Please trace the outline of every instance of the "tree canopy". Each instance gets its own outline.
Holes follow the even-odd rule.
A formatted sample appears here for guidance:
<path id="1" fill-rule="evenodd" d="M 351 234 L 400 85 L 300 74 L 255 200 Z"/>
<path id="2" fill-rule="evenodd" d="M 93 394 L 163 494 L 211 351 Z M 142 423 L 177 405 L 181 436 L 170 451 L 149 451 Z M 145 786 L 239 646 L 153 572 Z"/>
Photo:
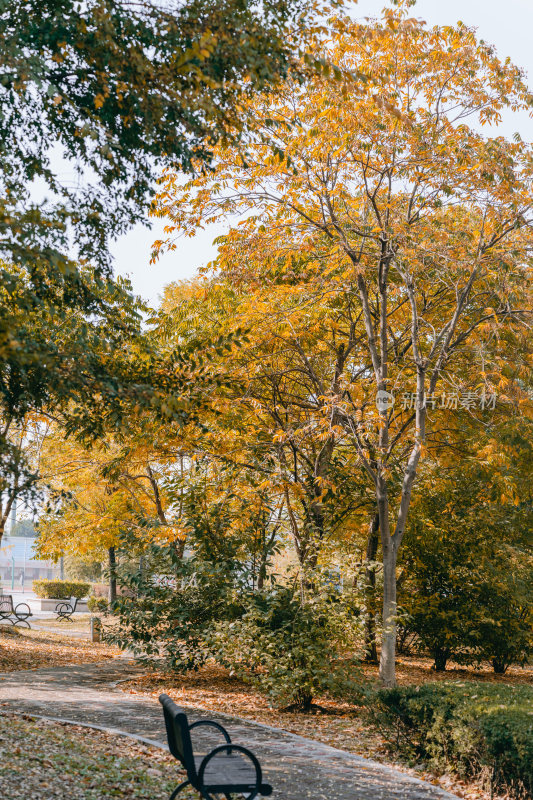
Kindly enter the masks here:
<path id="1" fill-rule="evenodd" d="M 226 136 L 236 136 L 246 123 L 240 96 L 268 87 L 287 74 L 319 8 L 301 0 L 270 0 L 260 5 L 227 0 L 215 4 L 198 0 L 187 2 L 129 2 L 125 0 L 55 0 L 44 5 L 0 2 L 0 36 L 3 42 L 0 63 L 0 257 L 26 266 L 33 280 L 57 281 L 56 273 L 75 268 L 70 254 L 104 268 L 109 268 L 108 243 L 137 221 L 144 221 L 155 183 L 163 164 L 189 168 L 192 158 L 209 161 L 213 143 Z M 35 195 L 43 186 L 48 196 L 41 202 L 35 201 Z"/>
<path id="2" fill-rule="evenodd" d="M 43 413 L 53 424 L 39 451 L 42 482 L 59 502 L 39 527 L 42 553 L 82 552 L 93 559 L 110 547 L 112 574 L 116 575 L 115 546 L 128 595 L 113 606 L 120 618 L 116 640 L 148 655 L 164 653 L 172 667 L 196 667 L 210 657 L 250 675 L 258 670 L 268 691 L 308 709 L 315 691 L 345 691 L 353 654 L 375 660 L 381 635 L 380 676 L 385 685 L 394 685 L 397 629 L 432 654 L 440 670 L 452 655 L 470 663 L 487 658 L 500 673 L 530 652 L 531 585 L 529 580 L 531 501 L 531 251 L 533 244 L 532 147 L 516 135 L 511 142 L 489 130 L 502 111 L 531 109 L 532 99 L 520 69 L 502 61 L 465 26 L 431 28 L 409 17 L 410 0 L 401 0 L 378 21 L 335 20 L 328 43 L 314 50 L 313 59 L 328 58 L 335 68 L 301 75 L 287 70 L 270 93 L 256 94 L 254 81 L 236 81 L 237 115 L 247 129 L 240 139 L 228 129 L 205 140 L 208 150 L 190 150 L 190 179 L 169 159 L 152 212 L 166 221 L 166 240 L 155 243 L 154 256 L 230 213 L 241 218 L 218 243 L 218 258 L 194 280 L 168 286 L 159 310 L 141 324 L 145 307 L 102 273 L 103 264 L 80 264 L 36 290 L 36 275 L 19 263 L 6 268 L 3 401 L 7 421 Z M 347 75 L 365 75 L 365 81 L 345 83 Z"/>
<path id="3" fill-rule="evenodd" d="M 226 142 L 215 150 L 216 170 L 212 173 L 199 172 L 183 187 L 170 171 L 155 204 L 155 213 L 169 219 L 167 240 L 156 247 L 173 248 L 175 234 L 188 234 L 228 213 L 244 215 L 242 221 L 219 241 L 221 277 L 249 291 L 257 287 L 284 286 L 287 293 L 302 284 L 317 295 L 355 298 L 356 347 L 337 386 L 314 390 L 330 414 L 330 436 L 351 439 L 359 465 L 373 486 L 379 517 L 384 573 L 384 634 L 381 653 L 382 680 L 393 684 L 397 561 L 419 465 L 431 437 L 438 437 L 451 411 L 489 411 L 485 398 L 506 385 L 509 401 L 523 408 L 531 403 L 524 381 L 532 368 L 527 353 L 517 351 L 512 369 L 492 345 L 500 340 L 519 342 L 530 311 L 531 248 L 532 244 L 531 146 L 517 136 L 514 141 L 484 136 L 478 128 L 497 121 L 503 108 L 530 109 L 532 100 L 520 70 L 499 58 L 465 26 L 428 29 L 423 23 L 408 17 L 408 2 L 385 13 L 384 21 L 369 25 L 341 21 L 329 51 L 334 64 L 367 75 L 367 83 L 347 94 L 340 82 L 316 75 L 304 89 L 290 80 L 276 95 L 251 101 L 257 129 L 244 154 Z M 266 134 L 277 142 L 277 153 L 265 144 Z"/>

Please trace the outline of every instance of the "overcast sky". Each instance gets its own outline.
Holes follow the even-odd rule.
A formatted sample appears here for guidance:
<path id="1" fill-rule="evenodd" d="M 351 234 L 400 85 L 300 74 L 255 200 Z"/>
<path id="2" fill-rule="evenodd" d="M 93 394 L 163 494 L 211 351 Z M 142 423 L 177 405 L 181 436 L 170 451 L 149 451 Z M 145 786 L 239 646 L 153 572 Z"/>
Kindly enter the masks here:
<path id="1" fill-rule="evenodd" d="M 533 0 L 437 0 L 419 0 L 411 11 L 412 16 L 423 18 L 428 24 L 452 24 L 461 19 L 467 25 L 476 27 L 480 38 L 495 45 L 501 57 L 510 57 L 513 62 L 527 71 L 530 85 L 533 84 L 533 48 L 531 44 L 533 21 Z M 161 258 L 155 266 L 149 263 L 150 246 L 161 230 L 163 224 L 158 222 L 152 230 L 139 226 L 116 242 L 113 249 L 117 273 L 131 277 L 134 291 L 155 305 L 164 286 L 172 281 L 185 279 L 193 276 L 199 267 L 211 260 L 217 254 L 212 240 L 227 228 L 223 225 L 212 226 L 193 239 L 180 240 L 176 251 Z M 518 129 L 525 140 L 533 141 L 533 121 L 526 116 L 505 124 L 502 131 L 507 137 Z M 353 11 L 354 17 L 378 16 L 386 3 L 382 0 L 359 0 Z"/>

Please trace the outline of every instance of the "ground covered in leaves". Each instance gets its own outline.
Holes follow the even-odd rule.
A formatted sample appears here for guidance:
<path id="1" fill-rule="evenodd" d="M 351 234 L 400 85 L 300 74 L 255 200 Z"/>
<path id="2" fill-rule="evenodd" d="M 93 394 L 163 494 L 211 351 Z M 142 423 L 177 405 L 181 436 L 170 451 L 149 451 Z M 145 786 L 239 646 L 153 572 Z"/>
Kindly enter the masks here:
<path id="1" fill-rule="evenodd" d="M 367 725 L 360 708 L 353 704 L 337 702 L 327 698 L 317 698 L 315 702 L 321 706 L 322 711 L 308 714 L 281 711 L 271 708 L 266 697 L 216 665 L 208 665 L 198 671 L 179 676 L 155 671 L 127 682 L 120 687 L 131 692 L 157 696 L 162 691 L 166 692 L 180 705 L 207 709 L 261 722 L 384 763 L 439 786 L 459 796 L 473 800 L 486 800 L 490 796 L 478 785 L 465 783 L 453 775 L 435 775 L 391 760 L 384 739 Z M 533 670 L 513 668 L 504 676 L 497 676 L 488 667 L 470 671 L 452 663 L 446 673 L 435 673 L 431 668 L 431 660 L 420 657 L 400 657 L 398 664 L 398 683 L 419 685 L 428 681 L 455 681 L 478 680 L 511 683 L 532 683 Z M 361 676 L 368 685 L 377 680 L 377 667 L 364 665 Z"/>
<path id="2" fill-rule="evenodd" d="M 102 643 L 92 643 L 88 639 L 67 635 L 72 632 L 69 628 L 63 632 L 54 632 L 35 629 L 29 630 L 4 625 L 0 625 L 0 672 L 7 672 L 45 667 L 56 667 L 72 664 L 89 663 L 115 657 L 119 654 L 118 650 Z"/>
<path id="3" fill-rule="evenodd" d="M 57 619 L 56 617 L 31 620 L 32 629 L 41 629 L 56 630 L 66 635 L 74 633 L 82 633 L 89 634 L 90 626 L 91 614 L 87 613 L 81 613 L 75 612 L 71 620 Z"/>
<path id="4" fill-rule="evenodd" d="M 208 665 L 197 672 L 181 675 L 153 671 L 120 686 L 134 693 L 157 695 L 164 690 L 181 705 L 209 709 L 271 725 L 391 765 L 436 784 L 461 797 L 479 800 L 488 798 L 480 786 L 464 783 L 451 775 L 437 776 L 392 761 L 384 740 L 366 724 L 360 708 L 353 704 L 337 702 L 327 698 L 316 698 L 323 712 L 308 714 L 282 712 L 271 707 L 266 697 L 216 665 Z M 84 729 L 74 729 L 51 725 L 43 731 L 39 726 L 45 723 L 23 721 L 38 733 L 50 733 L 50 747 L 57 749 L 56 758 L 49 758 L 50 765 L 40 763 L 41 753 L 16 742 L 5 734 L 5 716 L 0 721 L 0 764 L 4 764 L 0 777 L 5 782 L 6 763 L 13 768 L 10 779 L 19 788 L 14 795 L 2 791 L 2 800 L 20 799 L 20 785 L 13 776 L 24 762 L 36 781 L 43 765 L 51 773 L 50 786 L 42 794 L 38 782 L 33 794 L 25 792 L 25 798 L 37 800 L 56 797 L 89 800 L 106 797 L 151 798 L 168 797 L 170 789 L 158 794 L 150 783 L 150 794 L 131 794 L 145 790 L 133 772 L 127 790 L 118 788 L 118 771 L 108 773 L 116 784 L 115 788 L 95 789 L 99 781 L 96 765 L 101 756 L 90 759 L 92 745 L 83 750 L 84 742 L 99 741 L 107 745 L 101 750 L 116 760 L 131 753 L 130 765 L 121 764 L 117 767 L 128 772 L 139 752 L 150 761 L 167 758 L 163 752 L 129 743 L 123 750 L 123 742 L 115 743 L 104 734 L 89 733 Z M 47 619 L 31 630 L 0 626 L 0 672 L 94 662 L 115 657 L 120 652 L 108 645 L 69 635 L 87 628 L 87 620 L 79 619 L 69 627 L 63 622 L 52 627 Z M 420 685 L 429 681 L 484 681 L 533 685 L 533 669 L 511 668 L 506 675 L 496 676 L 489 667 L 473 670 L 451 664 L 445 673 L 431 671 L 431 661 L 422 657 L 398 657 L 398 683 Z M 78 761 L 68 766 L 65 775 L 83 774 L 83 793 L 73 794 L 70 778 L 64 795 L 60 777 L 52 777 L 61 757 L 60 738 L 73 735 L 88 759 L 87 774 L 83 773 L 81 749 Z M 361 674 L 362 682 L 370 685 L 377 680 L 377 667 L 363 666 Z M 6 747 L 11 748 L 16 759 L 11 763 L 1 756 Z M 16 725 L 9 723 L 8 728 L 16 732 Z M 55 630 L 38 630 L 41 625 Z M 138 770 L 145 769 L 139 761 Z"/>
<path id="5" fill-rule="evenodd" d="M 109 798 L 133 800 L 166 800 L 175 787 L 183 778 L 174 759 L 165 751 L 139 743 L 132 739 L 74 726 L 10 714 L 1 713 L 0 718 L 0 783 L 2 800 L 103 800 Z M 180 796 L 187 800 L 197 799 L 195 794 L 184 792 Z"/>

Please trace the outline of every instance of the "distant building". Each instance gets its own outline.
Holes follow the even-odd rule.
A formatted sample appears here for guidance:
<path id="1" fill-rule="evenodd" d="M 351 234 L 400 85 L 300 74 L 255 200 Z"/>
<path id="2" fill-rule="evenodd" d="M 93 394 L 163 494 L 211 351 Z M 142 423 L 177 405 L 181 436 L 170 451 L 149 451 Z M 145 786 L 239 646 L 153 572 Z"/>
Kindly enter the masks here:
<path id="1" fill-rule="evenodd" d="M 15 583 L 19 584 L 24 583 L 29 587 L 33 579 L 54 579 L 60 577 L 60 567 L 49 560 L 42 560 L 37 557 L 34 551 L 36 537 L 11 537 L 5 533 L 0 545 L 0 580 L 4 582 L 11 581 L 13 567 Z"/>

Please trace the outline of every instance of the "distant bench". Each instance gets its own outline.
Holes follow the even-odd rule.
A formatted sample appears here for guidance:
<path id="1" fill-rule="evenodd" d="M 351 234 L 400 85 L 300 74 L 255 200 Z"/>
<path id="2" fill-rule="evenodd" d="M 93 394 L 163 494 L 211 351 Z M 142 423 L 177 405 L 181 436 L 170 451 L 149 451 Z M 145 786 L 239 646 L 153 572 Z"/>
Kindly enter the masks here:
<path id="1" fill-rule="evenodd" d="M 79 600 L 79 598 L 75 597 L 71 597 L 69 601 L 62 601 L 58 603 L 55 608 L 55 612 L 57 615 L 56 619 L 58 620 L 65 619 L 72 622 L 71 617 L 76 611 Z"/>
<path id="2" fill-rule="evenodd" d="M 253 800 L 260 795 L 267 796 L 272 793 L 272 788 L 269 784 L 263 783 L 261 767 L 257 758 L 252 752 L 243 746 L 232 744 L 230 737 L 224 727 L 215 721 L 203 720 L 189 724 L 186 714 L 165 694 L 161 694 L 159 700 L 163 707 L 168 743 L 170 752 L 185 768 L 188 779 L 176 788 L 168 800 L 174 800 L 182 789 L 190 785 L 199 792 L 203 800 L 218 800 L 214 795 L 221 794 L 230 800 L 232 792 L 245 795 L 245 800 Z M 190 732 L 200 726 L 211 726 L 219 731 L 226 743 L 214 748 L 207 756 L 194 756 Z"/>
<path id="3" fill-rule="evenodd" d="M 0 595 L 0 620 L 6 620 L 15 626 L 19 624 L 25 625 L 29 628 L 31 628 L 28 618 L 33 616 L 30 609 L 29 605 L 25 603 L 20 603 L 15 606 L 14 607 L 12 595 Z"/>

